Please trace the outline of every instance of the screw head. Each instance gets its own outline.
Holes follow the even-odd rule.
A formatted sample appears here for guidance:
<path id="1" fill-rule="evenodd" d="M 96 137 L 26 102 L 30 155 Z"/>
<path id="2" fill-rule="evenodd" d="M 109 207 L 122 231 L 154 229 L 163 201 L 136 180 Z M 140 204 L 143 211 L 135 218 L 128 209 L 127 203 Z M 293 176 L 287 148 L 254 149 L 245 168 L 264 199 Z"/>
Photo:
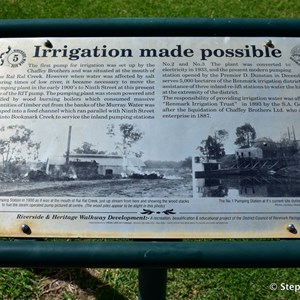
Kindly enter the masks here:
<path id="1" fill-rule="evenodd" d="M 23 232 L 24 233 L 30 235 L 31 234 L 31 230 L 29 226 L 26 224 L 22 224 L 21 228 Z"/>
<path id="2" fill-rule="evenodd" d="M 287 230 L 288 228 L 288 231 L 294 234 L 298 233 L 297 232 L 297 230 L 295 226 L 293 225 L 295 224 L 289 224 Z"/>
<path id="3" fill-rule="evenodd" d="M 275 48 L 275 46 L 272 41 L 273 40 L 268 40 L 265 45 L 267 47 L 271 48 Z"/>
<path id="4" fill-rule="evenodd" d="M 44 46 L 48 48 L 53 48 L 53 46 L 51 42 L 49 41 L 51 40 L 47 40 L 44 42 Z"/>

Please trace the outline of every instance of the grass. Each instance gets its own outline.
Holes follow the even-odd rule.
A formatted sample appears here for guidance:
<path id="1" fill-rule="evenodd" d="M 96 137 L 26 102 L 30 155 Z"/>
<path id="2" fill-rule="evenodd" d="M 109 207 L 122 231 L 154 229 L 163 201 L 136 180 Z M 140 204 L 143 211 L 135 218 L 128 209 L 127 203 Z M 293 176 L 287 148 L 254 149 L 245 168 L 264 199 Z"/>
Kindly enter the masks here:
<path id="1" fill-rule="evenodd" d="M 21 0 L 1 0 L 1 8 L 0 17 L 4 19 L 45 18 L 91 18 L 114 17 L 197 17 L 218 18 L 222 17 L 261 18 L 296 18 L 300 16 L 300 2 L 296 0 L 276 0 L 272 1 L 268 0 L 173 0 L 112 0 L 108 1 L 86 0 L 51 0 L 45 1 Z"/>
<path id="2" fill-rule="evenodd" d="M 14 300 L 25 299 L 31 300 L 38 299 L 50 300 L 54 299 L 75 300 L 79 299 L 94 300 L 98 299 L 105 300 L 132 300 L 137 298 L 137 270 L 131 269 L 2 269 L 0 273 L 0 299 L 10 299 Z M 255 299 L 288 299 L 293 300 L 300 299 L 299 292 L 281 290 L 281 283 L 299 284 L 300 270 L 296 268 L 288 269 L 265 269 L 239 269 L 235 268 L 213 269 L 172 269 L 168 270 L 167 293 L 167 299 L 173 300 L 186 299 L 194 300 L 199 299 L 215 300 L 234 299 L 250 300 Z M 276 283 L 278 287 L 274 292 L 270 288 L 271 283 Z"/>
<path id="3" fill-rule="evenodd" d="M 176 270 L 170 270 L 168 275 L 169 277 L 169 286 L 168 299 L 241 299 L 245 300 L 249 299 L 299 299 L 299 295 L 295 292 L 279 291 L 271 291 L 269 287 L 271 283 L 275 283 L 279 286 L 281 282 L 291 283 L 294 279 L 295 283 L 299 277 L 300 271 L 297 269 L 231 269 L 202 269 Z"/>
<path id="4" fill-rule="evenodd" d="M 168 17 L 245 18 L 300 18 L 300 0 L 277 0 L 270 1 L 262 0 L 123 0 L 97 1 L 93 0 L 1 0 L 0 19 L 60 18 L 92 18 L 115 17 Z M 0 299 L 62 299 L 66 300 L 79 299 L 94 300 L 92 299 L 115 300 L 136 299 L 137 291 L 137 270 L 127 269 L 0 269 Z M 300 284 L 300 269 L 296 268 L 268 269 L 245 269 L 231 268 L 229 269 L 169 269 L 168 274 L 168 282 L 167 299 L 172 300 L 188 299 L 192 300 L 201 299 L 300 299 L 300 294 L 293 291 L 280 291 L 280 283 Z M 276 283 L 279 288 L 273 292 L 269 287 L 271 283 Z"/>
<path id="5" fill-rule="evenodd" d="M 137 292 L 137 271 L 130 269 L 39 269 L 0 269 L 0 299 L 10 299 L 15 300 L 26 299 L 30 300 L 39 299 L 49 300 L 58 299 L 72 300 L 83 299 L 91 300 L 94 299 L 115 300 L 135 299 Z"/>

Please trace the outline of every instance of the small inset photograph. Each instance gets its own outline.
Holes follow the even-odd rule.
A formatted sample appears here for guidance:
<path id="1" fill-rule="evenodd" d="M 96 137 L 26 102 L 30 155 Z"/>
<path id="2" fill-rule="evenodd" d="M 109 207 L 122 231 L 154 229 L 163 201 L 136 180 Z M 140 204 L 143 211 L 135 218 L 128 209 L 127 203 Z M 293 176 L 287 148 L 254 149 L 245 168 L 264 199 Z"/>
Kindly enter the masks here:
<path id="1" fill-rule="evenodd" d="M 165 159 L 162 150 L 153 151 L 156 146 L 155 136 L 151 136 L 151 130 L 145 127 L 130 123 L 106 124 L 102 123 L 93 127 L 75 125 L 61 126 L 52 128 L 36 127 L 33 131 L 29 125 L 10 125 L 1 127 L 0 153 L 3 159 L 0 169 L 1 190 L 0 196 L 60 197 L 141 197 L 146 198 L 163 197 L 192 197 L 192 158 L 188 157 L 181 159 Z M 151 152 L 155 152 L 152 159 Z M 158 148 L 162 147 L 161 143 Z"/>
<path id="2" fill-rule="evenodd" d="M 232 149 L 229 152 L 224 145 L 229 135 L 228 131 L 224 129 L 215 131 L 212 135 L 208 135 L 206 139 L 202 140 L 201 144 L 198 148 L 198 152 L 193 158 L 193 189 L 195 197 L 226 197 L 230 198 L 245 197 L 300 197 L 300 141 L 297 137 L 294 126 L 288 126 L 279 139 L 275 140 L 269 137 L 259 137 L 254 125 L 249 123 L 245 123 L 236 127 L 234 144 L 228 145 Z"/>

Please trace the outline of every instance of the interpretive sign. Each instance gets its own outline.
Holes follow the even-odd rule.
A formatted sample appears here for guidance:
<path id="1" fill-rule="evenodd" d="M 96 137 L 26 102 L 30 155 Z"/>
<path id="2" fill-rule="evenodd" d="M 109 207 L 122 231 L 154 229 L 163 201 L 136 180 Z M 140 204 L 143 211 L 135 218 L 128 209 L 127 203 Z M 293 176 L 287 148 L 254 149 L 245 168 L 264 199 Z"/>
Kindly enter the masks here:
<path id="1" fill-rule="evenodd" d="M 300 128 L 299 123 L 300 101 L 300 38 L 224 37 L 97 37 L 93 38 L 13 38 L 1 39 L 0 52 L 0 153 L 1 159 L 0 236 L 61 237 L 168 238 L 272 237 L 293 238 L 299 236 L 300 222 Z"/>

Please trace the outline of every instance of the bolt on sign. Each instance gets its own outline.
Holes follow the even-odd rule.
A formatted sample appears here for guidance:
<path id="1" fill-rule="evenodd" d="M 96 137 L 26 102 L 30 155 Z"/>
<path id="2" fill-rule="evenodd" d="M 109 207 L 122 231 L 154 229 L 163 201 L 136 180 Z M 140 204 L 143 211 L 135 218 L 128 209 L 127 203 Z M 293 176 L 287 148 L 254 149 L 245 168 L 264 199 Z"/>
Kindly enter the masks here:
<path id="1" fill-rule="evenodd" d="M 1 125 L 0 152 L 1 156 L 0 175 L 0 235 L 11 237 L 193 238 L 261 238 L 298 238 L 300 223 L 300 126 L 299 122 L 300 100 L 300 41 L 299 37 L 267 36 L 202 36 L 200 31 L 198 36 L 133 36 L 25 37 L 2 37 L 0 48 L 0 112 Z"/>

